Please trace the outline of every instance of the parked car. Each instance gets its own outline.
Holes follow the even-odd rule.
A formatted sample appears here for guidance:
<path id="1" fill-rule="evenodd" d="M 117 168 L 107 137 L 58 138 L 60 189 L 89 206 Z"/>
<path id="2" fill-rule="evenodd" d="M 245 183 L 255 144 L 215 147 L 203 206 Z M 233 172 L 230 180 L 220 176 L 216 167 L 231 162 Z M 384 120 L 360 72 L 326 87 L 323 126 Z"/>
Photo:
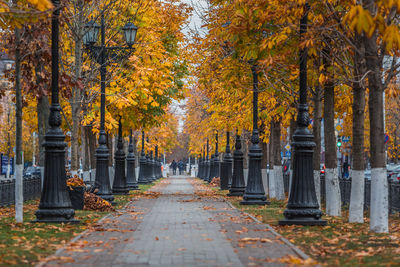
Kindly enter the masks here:
<path id="1" fill-rule="evenodd" d="M 30 166 L 28 167 L 24 170 L 23 175 L 24 178 L 37 177 L 41 177 L 41 171 L 39 167 L 35 166 Z"/>

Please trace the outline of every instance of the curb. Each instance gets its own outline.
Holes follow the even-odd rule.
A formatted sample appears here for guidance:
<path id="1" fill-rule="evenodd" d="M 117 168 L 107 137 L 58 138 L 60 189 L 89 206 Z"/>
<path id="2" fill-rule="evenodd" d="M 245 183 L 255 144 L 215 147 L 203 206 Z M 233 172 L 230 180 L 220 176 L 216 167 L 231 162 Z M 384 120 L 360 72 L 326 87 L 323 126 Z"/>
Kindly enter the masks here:
<path id="1" fill-rule="evenodd" d="M 311 258 L 296 246 L 288 240 L 278 233 L 268 224 L 266 224 L 262 222 L 252 215 L 246 212 L 240 210 L 234 206 L 231 202 L 224 198 L 224 200 L 231 208 L 236 210 L 244 214 L 253 219 L 257 223 L 265 225 L 267 229 L 268 229 L 281 240 L 287 245 L 304 260 L 306 260 Z"/>

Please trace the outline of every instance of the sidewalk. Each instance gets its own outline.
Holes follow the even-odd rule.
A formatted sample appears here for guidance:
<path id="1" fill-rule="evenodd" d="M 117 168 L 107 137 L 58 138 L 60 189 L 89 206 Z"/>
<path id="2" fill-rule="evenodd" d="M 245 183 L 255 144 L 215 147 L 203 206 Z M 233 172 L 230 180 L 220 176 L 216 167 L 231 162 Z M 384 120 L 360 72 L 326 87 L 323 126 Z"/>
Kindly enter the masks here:
<path id="1" fill-rule="evenodd" d="M 293 247 L 282 241 L 281 237 L 272 232 L 266 225 L 258 223 L 248 216 L 231 207 L 228 203 L 219 198 L 213 198 L 196 195 L 190 178 L 184 177 L 171 177 L 167 182 L 153 188 L 154 193 L 129 203 L 125 209 L 107 217 L 94 227 L 55 255 L 51 257 L 41 266 L 202 266 L 283 266 L 292 259 L 302 259 L 302 255 Z"/>

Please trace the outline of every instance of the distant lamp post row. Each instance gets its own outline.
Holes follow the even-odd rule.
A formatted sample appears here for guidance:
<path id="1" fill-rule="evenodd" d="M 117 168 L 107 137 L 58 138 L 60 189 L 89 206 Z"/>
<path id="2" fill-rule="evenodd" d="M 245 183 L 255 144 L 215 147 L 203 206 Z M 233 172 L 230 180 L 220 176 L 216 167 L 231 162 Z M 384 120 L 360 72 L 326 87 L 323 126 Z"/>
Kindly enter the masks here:
<path id="1" fill-rule="evenodd" d="M 153 155 L 153 151 L 151 151 L 146 154 L 145 151 L 145 134 L 143 130 L 142 133 L 142 147 L 140 157 L 140 165 L 138 181 L 139 184 L 148 184 L 160 178 L 162 178 L 162 174 L 161 165 L 162 167 L 161 159 L 158 154 L 158 145 L 155 146 L 154 154 L 154 158 Z"/>
<path id="2" fill-rule="evenodd" d="M 297 120 L 297 128 L 293 136 L 293 140 L 292 145 L 294 149 L 293 171 L 293 175 L 287 207 L 283 214 L 285 218 L 279 221 L 279 225 L 326 225 L 326 221 L 321 219 L 322 215 L 316 196 L 312 168 L 312 161 L 315 144 L 313 134 L 308 130 L 309 120 L 309 115 L 307 101 L 307 47 L 300 50 L 300 95 Z M 261 172 L 261 163 L 262 151 L 259 145 L 259 136 L 257 123 L 258 119 L 258 72 L 256 62 L 252 62 L 251 67 L 253 78 L 253 130 L 251 140 L 251 146 L 249 150 L 249 169 L 246 188 L 244 185 L 243 172 L 243 153 L 241 149 L 240 135 L 236 135 L 235 151 L 233 157 L 233 167 L 232 182 L 229 188 L 229 196 L 239 196 L 243 195 L 243 201 L 240 203 L 244 205 L 250 204 L 263 205 L 268 203 L 266 197 L 263 186 Z M 207 145 L 203 150 L 203 155 L 200 159 L 198 177 L 207 181 L 211 175 L 209 169 L 214 168 L 208 158 L 209 148 L 207 139 Z M 309 8 L 308 2 L 306 3 L 304 13 L 300 21 L 300 39 L 306 34 Z M 221 176 L 221 187 L 225 188 L 225 184 L 222 183 L 222 178 L 229 177 L 230 168 L 223 165 Z M 229 143 L 227 143 L 226 155 L 223 162 L 230 162 L 230 154 Z"/>
<path id="3" fill-rule="evenodd" d="M 131 23 L 127 23 L 122 29 L 125 40 L 127 46 L 123 47 L 110 47 L 105 45 L 105 25 L 104 12 L 101 15 L 101 23 L 100 27 L 95 21 L 88 22 L 85 26 L 85 34 L 83 40 L 84 44 L 89 52 L 92 59 L 96 61 L 100 65 L 101 87 L 100 129 L 98 144 L 96 152 L 96 169 L 95 186 L 98 190 L 97 194 L 104 199 L 112 203 L 114 199 L 110 185 L 108 165 L 109 157 L 109 150 L 106 143 L 105 120 L 105 105 L 106 97 L 105 93 L 106 83 L 106 76 L 107 66 L 110 60 L 115 60 L 125 58 L 134 51 L 133 45 L 134 45 L 138 28 Z M 123 183 L 122 171 L 116 166 L 116 179 L 114 179 L 115 188 L 114 193 L 125 193 L 127 189 Z M 123 165 L 125 164 L 125 156 L 121 147 L 122 144 L 118 143 L 119 147 L 116 153 L 116 164 Z M 98 39 L 99 30 L 101 42 L 100 46 L 95 46 Z M 119 140 L 123 141 L 120 133 Z M 119 128 L 121 128 L 121 124 L 120 122 Z"/>

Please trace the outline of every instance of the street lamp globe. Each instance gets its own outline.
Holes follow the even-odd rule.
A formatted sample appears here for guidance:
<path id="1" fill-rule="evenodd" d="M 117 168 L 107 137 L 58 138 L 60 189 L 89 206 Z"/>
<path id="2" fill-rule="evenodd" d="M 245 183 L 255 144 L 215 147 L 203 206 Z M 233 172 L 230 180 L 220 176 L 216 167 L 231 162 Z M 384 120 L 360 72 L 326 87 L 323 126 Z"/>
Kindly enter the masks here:
<path id="1" fill-rule="evenodd" d="M 92 20 L 93 21 L 89 21 L 84 27 L 85 33 L 83 37 L 84 46 L 85 45 L 92 45 L 96 43 L 98 35 L 100 28 L 101 27 L 97 24 Z"/>
<path id="2" fill-rule="evenodd" d="M 138 28 L 133 24 L 129 22 L 122 28 L 124 34 L 125 40 L 128 46 L 131 47 L 135 42 L 137 32 Z"/>

